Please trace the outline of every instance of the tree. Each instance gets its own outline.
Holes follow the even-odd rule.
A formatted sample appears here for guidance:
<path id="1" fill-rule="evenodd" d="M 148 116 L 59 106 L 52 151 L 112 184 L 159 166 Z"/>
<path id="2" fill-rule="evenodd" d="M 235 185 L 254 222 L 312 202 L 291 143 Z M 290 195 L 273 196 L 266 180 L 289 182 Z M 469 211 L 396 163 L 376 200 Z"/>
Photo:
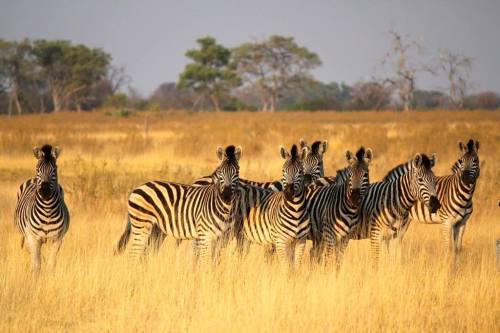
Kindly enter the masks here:
<path id="1" fill-rule="evenodd" d="M 261 109 L 264 111 L 275 111 L 278 104 L 283 95 L 284 91 L 305 78 L 308 78 L 310 70 L 322 64 L 318 55 L 301 46 L 296 43 L 293 37 L 274 36 L 262 42 L 246 43 L 233 50 L 234 62 L 238 73 L 246 84 L 254 87 L 260 94 Z"/>
<path id="2" fill-rule="evenodd" d="M 223 95 L 228 93 L 231 88 L 239 85 L 239 80 L 230 63 L 231 51 L 223 46 L 217 43 L 215 39 L 211 37 L 204 37 L 197 40 L 200 49 L 191 49 L 186 52 L 186 56 L 191 59 L 193 63 L 188 64 L 180 75 L 178 84 L 181 89 L 191 89 L 198 94 L 198 101 L 205 97 L 209 98 L 215 111 L 220 111 L 220 100 Z"/>
<path id="3" fill-rule="evenodd" d="M 109 64 L 111 60 L 111 56 L 100 49 L 92 49 L 82 45 L 72 45 L 69 41 L 59 40 L 54 41 L 42 40 L 35 40 L 32 52 L 49 86 L 50 92 L 52 99 L 54 110 L 56 112 L 73 102 L 79 110 L 81 104 L 88 99 L 94 85 L 106 76 Z"/>
<path id="4" fill-rule="evenodd" d="M 14 103 L 18 114 L 22 114 L 22 106 L 21 99 L 22 87 L 28 85 L 33 79 L 33 67 L 30 59 L 31 43 L 27 39 L 20 42 L 1 40 L 0 38 L 0 84 L 3 90 L 7 92 L 9 97 L 8 108 L 9 117 L 12 113 Z"/>
<path id="5" fill-rule="evenodd" d="M 187 89 L 181 89 L 173 82 L 168 82 L 166 83 L 162 83 L 154 92 L 151 96 L 150 99 L 151 102 L 158 103 L 162 109 L 186 109 L 191 107 L 193 98 L 193 92 Z"/>
<path id="6" fill-rule="evenodd" d="M 439 65 L 441 70 L 446 74 L 449 84 L 449 88 L 448 88 L 450 100 L 454 108 L 463 108 L 464 100 L 466 93 L 467 75 L 467 71 L 472 65 L 474 59 L 460 54 L 445 50 L 440 52 L 439 57 Z"/>
<path id="7" fill-rule="evenodd" d="M 385 81 L 390 83 L 396 90 L 403 105 L 404 112 L 410 110 L 412 106 L 413 95 L 416 88 L 415 84 L 417 71 L 426 71 L 433 72 L 431 68 L 427 66 L 419 66 L 412 63 L 411 58 L 411 53 L 415 51 L 421 51 L 422 47 L 418 41 L 414 40 L 406 41 L 401 34 L 400 34 L 392 30 L 389 33 L 392 39 L 392 46 L 390 50 L 386 55 L 382 63 L 384 65 L 388 62 L 392 62 L 395 73 L 395 78 L 387 78 Z"/>
<path id="8" fill-rule="evenodd" d="M 352 93 L 351 107 L 354 109 L 363 110 L 368 110 L 372 109 L 379 110 L 386 108 L 390 101 L 391 93 L 390 89 L 382 83 L 375 81 L 370 81 L 368 82 L 359 82 L 353 86 Z"/>

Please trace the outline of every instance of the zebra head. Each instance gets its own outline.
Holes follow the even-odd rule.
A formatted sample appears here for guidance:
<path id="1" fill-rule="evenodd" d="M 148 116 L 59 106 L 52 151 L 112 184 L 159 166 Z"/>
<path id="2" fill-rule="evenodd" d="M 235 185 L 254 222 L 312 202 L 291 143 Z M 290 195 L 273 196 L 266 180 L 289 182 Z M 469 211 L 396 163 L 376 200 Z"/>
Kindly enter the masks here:
<path id="1" fill-rule="evenodd" d="M 324 176 L 323 159 L 323 155 L 327 149 L 327 140 L 321 141 L 315 141 L 311 146 L 303 162 L 304 170 L 304 182 L 306 186 L 320 178 Z M 309 148 L 306 141 L 304 139 L 300 139 L 300 145 L 302 150 L 305 147 Z"/>
<path id="2" fill-rule="evenodd" d="M 297 146 L 294 144 L 289 153 L 282 145 L 280 148 L 280 155 L 285 161 L 282 171 L 283 175 L 282 178 L 283 190 L 286 200 L 292 200 L 295 196 L 299 196 L 304 191 L 304 171 L 303 162 L 308 152 L 308 147 L 303 147 L 299 153 Z"/>
<path id="3" fill-rule="evenodd" d="M 479 176 L 480 172 L 480 165 L 478 156 L 479 142 L 475 140 L 470 139 L 466 145 L 459 141 L 459 147 L 462 155 L 459 159 L 455 164 L 453 168 L 453 172 L 461 174 L 461 179 L 464 184 L 468 186 L 474 184 Z"/>
<path id="4" fill-rule="evenodd" d="M 410 186 L 417 199 L 425 204 L 431 213 L 435 213 L 439 209 L 441 205 L 437 197 L 436 186 L 436 177 L 431 169 L 435 166 L 436 157 L 434 153 L 430 158 L 425 154 L 421 154 L 417 153 L 411 162 L 411 182 Z"/>
<path id="5" fill-rule="evenodd" d="M 44 200 L 50 199 L 58 187 L 57 170 L 56 160 L 58 157 L 61 151 L 59 147 L 53 147 L 47 144 L 40 148 L 36 146 L 33 150 L 34 155 L 37 159 L 35 182 L 36 186 L 37 192 Z"/>
<path id="6" fill-rule="evenodd" d="M 228 204 L 233 199 L 233 195 L 236 193 L 239 182 L 239 160 L 241 157 L 241 147 L 237 147 L 230 145 L 224 149 L 221 147 L 217 147 L 217 156 L 221 163 L 214 173 L 213 176 L 213 181 L 217 186 L 220 194 L 223 200 Z"/>
<path id="7" fill-rule="evenodd" d="M 374 154 L 370 148 L 366 149 L 362 146 L 355 155 L 351 151 L 346 151 L 346 159 L 349 165 L 346 171 L 348 172 L 347 176 L 348 184 L 347 197 L 351 205 L 356 207 L 360 205 L 368 190 L 369 184 L 369 169 L 368 167 L 371 162 Z"/>

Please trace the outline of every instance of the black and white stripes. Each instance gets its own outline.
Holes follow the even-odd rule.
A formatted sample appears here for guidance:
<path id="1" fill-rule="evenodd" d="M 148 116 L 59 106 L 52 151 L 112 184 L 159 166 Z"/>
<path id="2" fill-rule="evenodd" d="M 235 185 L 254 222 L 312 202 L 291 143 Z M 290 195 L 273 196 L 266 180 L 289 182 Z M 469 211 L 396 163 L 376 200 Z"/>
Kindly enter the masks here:
<path id="1" fill-rule="evenodd" d="M 153 228 L 159 229 L 164 235 L 170 235 L 177 239 L 194 239 L 196 252 L 201 260 L 205 261 L 211 253 L 213 247 L 221 237 L 229 230 L 231 222 L 230 216 L 234 204 L 239 199 L 237 194 L 239 183 L 239 160 L 241 156 L 241 147 L 228 146 L 225 150 L 219 147 L 217 151 L 217 156 L 221 162 L 212 176 L 212 182 L 207 185 L 192 186 L 170 182 L 152 181 L 140 186 L 133 190 L 129 197 L 128 204 L 128 220 L 126 229 L 119 242 L 117 251 L 122 252 L 130 240 L 130 244 L 127 249 L 129 257 L 134 261 L 140 258 L 145 252 L 150 242 Z M 217 254 L 213 253 L 211 257 L 215 258 Z"/>
<path id="2" fill-rule="evenodd" d="M 22 244 L 26 244 L 31 255 L 32 259 L 32 268 L 36 271 L 40 270 L 41 258 L 41 245 L 46 243 L 49 248 L 48 261 L 49 266 L 53 266 L 63 238 L 69 227 L 69 213 L 64 200 L 64 192 L 58 181 L 56 160 L 60 153 L 60 149 L 49 145 L 45 145 L 41 148 L 35 147 L 33 151 L 37 159 L 36 174 L 35 178 L 28 180 L 20 186 L 17 196 L 17 203 L 15 213 L 15 223 L 22 235 Z"/>

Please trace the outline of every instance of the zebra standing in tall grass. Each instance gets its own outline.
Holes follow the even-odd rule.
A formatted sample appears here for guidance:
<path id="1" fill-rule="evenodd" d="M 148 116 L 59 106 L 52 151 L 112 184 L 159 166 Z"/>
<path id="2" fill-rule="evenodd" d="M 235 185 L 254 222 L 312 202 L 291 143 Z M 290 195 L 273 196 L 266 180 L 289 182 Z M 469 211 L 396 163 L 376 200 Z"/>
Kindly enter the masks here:
<path id="1" fill-rule="evenodd" d="M 442 205 L 436 214 L 431 214 L 425 204 L 420 202 L 413 206 L 410 212 L 411 219 L 423 223 L 432 224 L 434 223 L 442 225 L 443 237 L 445 247 L 457 253 L 461 250 L 463 234 L 468 220 L 472 214 L 473 208 L 473 204 L 472 199 L 480 172 L 480 164 L 478 156 L 479 142 L 470 138 L 466 146 L 460 141 L 459 146 L 462 155 L 453 166 L 451 175 L 441 176 L 437 177 L 436 184 L 437 197 Z"/>
<path id="2" fill-rule="evenodd" d="M 48 262 L 49 267 L 53 267 L 64 236 L 68 229 L 70 221 L 69 213 L 66 205 L 64 201 L 64 193 L 62 188 L 58 183 L 57 166 L 56 161 L 61 151 L 58 147 L 54 147 L 45 144 L 42 148 L 36 147 L 32 150 L 37 159 L 36 172 L 35 178 L 29 179 L 21 185 L 17 195 L 17 203 L 15 211 L 15 224 L 22 235 L 21 247 L 25 242 L 31 255 L 32 261 L 32 268 L 35 272 L 39 271 L 41 263 L 41 247 L 43 243 L 49 247 Z"/>
<path id="3" fill-rule="evenodd" d="M 213 174 L 211 184 L 200 186 L 187 185 L 170 182 L 152 181 L 140 186 L 133 190 L 129 197 L 128 204 L 128 220 L 126 228 L 118 244 L 117 253 L 123 252 L 130 238 L 131 242 L 128 248 L 128 255 L 133 260 L 139 259 L 150 244 L 153 230 L 158 230 L 165 235 L 171 235 L 176 239 L 194 239 L 197 258 L 204 262 L 211 253 L 213 260 L 218 256 L 214 250 L 220 237 L 224 235 L 230 227 L 231 220 L 229 216 L 233 210 L 233 205 L 239 200 L 237 194 L 239 183 L 239 162 L 241 155 L 241 147 L 228 146 L 225 150 L 220 146 L 217 150 L 217 156 L 221 162 Z"/>
<path id="4" fill-rule="evenodd" d="M 269 249 L 275 249 L 282 264 L 288 264 L 295 269 L 299 266 L 302 258 L 309 229 L 309 219 L 307 211 L 306 190 L 304 183 L 304 171 L 303 163 L 308 151 L 307 147 L 302 148 L 300 155 L 296 145 L 293 145 L 289 154 L 284 147 L 280 147 L 280 155 L 284 159 L 282 183 L 284 191 L 275 192 L 252 186 L 243 186 L 241 190 L 242 194 L 241 205 L 241 221 L 237 221 L 241 227 L 240 235 L 247 241 L 265 246 Z"/>
<path id="5" fill-rule="evenodd" d="M 335 250 L 336 268 L 339 269 L 342 261 L 343 254 L 348 243 L 348 236 L 352 228 L 358 219 L 359 208 L 369 188 L 369 166 L 373 157 L 372 150 L 361 147 L 354 156 L 350 151 L 346 152 L 347 167 L 337 171 L 336 181 L 324 186 L 313 185 L 309 187 L 307 196 L 311 225 L 311 237 L 313 241 L 313 246 L 311 250 L 311 258 L 319 261 L 321 252 L 325 249 L 325 263 L 329 266 Z"/>
<path id="6" fill-rule="evenodd" d="M 401 241 L 409 223 L 409 212 L 412 206 L 418 201 L 422 201 L 428 208 L 431 213 L 435 213 L 439 209 L 440 204 L 436 191 L 436 178 L 432 170 L 435 163 L 435 156 L 429 157 L 424 154 L 416 154 L 414 158 L 407 163 L 399 165 L 390 171 L 381 182 L 371 184 L 361 206 L 361 219 L 351 234 L 349 239 L 370 239 L 371 253 L 374 266 L 378 263 L 381 242 L 385 240 L 388 250 L 391 240 L 396 239 Z"/>

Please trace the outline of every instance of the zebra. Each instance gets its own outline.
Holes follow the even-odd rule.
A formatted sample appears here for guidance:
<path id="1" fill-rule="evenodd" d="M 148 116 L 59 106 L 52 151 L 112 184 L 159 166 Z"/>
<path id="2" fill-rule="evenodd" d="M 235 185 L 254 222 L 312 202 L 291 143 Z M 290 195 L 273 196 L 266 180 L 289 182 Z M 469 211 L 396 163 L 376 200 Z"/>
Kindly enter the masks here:
<path id="1" fill-rule="evenodd" d="M 57 166 L 56 161 L 61 152 L 60 148 L 46 144 L 41 147 L 34 147 L 33 152 L 37 160 L 36 175 L 22 184 L 18 190 L 14 221 L 22 236 L 21 241 L 22 248 L 25 242 L 31 255 L 32 271 L 39 272 L 41 264 L 41 249 L 43 243 L 48 245 L 48 258 L 47 263 L 49 268 L 53 268 L 64 236 L 69 228 L 70 218 L 69 212 L 64 200 L 64 192 L 62 186 L 58 182 Z"/>
<path id="2" fill-rule="evenodd" d="M 308 152 L 308 147 L 303 147 L 299 153 L 297 146 L 293 145 L 289 153 L 282 145 L 280 149 L 280 155 L 285 160 L 282 170 L 282 177 L 283 191 L 275 192 L 248 185 L 241 187 L 241 219 L 235 223 L 240 227 L 236 231 L 237 237 L 243 237 L 246 241 L 266 246 L 267 250 L 276 251 L 281 265 L 288 264 L 293 270 L 299 267 L 302 258 L 310 225 L 307 209 L 306 192 L 304 181 L 304 171 L 303 162 Z"/>
<path id="3" fill-rule="evenodd" d="M 350 239 L 370 239 L 372 263 L 376 266 L 378 262 L 381 242 L 384 240 L 389 250 L 390 240 L 397 239 L 400 243 L 409 223 L 409 212 L 412 206 L 419 200 L 426 205 L 431 213 L 435 213 L 441 206 L 436 191 L 436 178 L 432 170 L 436 159 L 434 154 L 430 158 L 426 155 L 417 153 L 411 161 L 400 165 L 391 170 L 381 182 L 373 183 L 369 185 L 367 193 L 362 203 L 360 213 L 360 219 L 349 236 Z"/>
<path id="4" fill-rule="evenodd" d="M 459 141 L 459 148 L 462 155 L 453 166 L 451 175 L 441 176 L 437 177 L 436 182 L 436 189 L 438 198 L 441 204 L 441 207 L 436 214 L 431 214 L 425 204 L 419 202 L 413 206 L 410 212 L 410 219 L 428 224 L 436 223 L 441 224 L 442 228 L 444 244 L 447 249 L 452 251 L 456 254 L 462 249 L 462 239 L 466 224 L 472 213 L 473 207 L 472 199 L 480 172 L 480 165 L 478 156 L 479 142 L 472 139 L 470 139 L 466 145 Z"/>
<path id="5" fill-rule="evenodd" d="M 196 256 L 203 264 L 211 253 L 212 259 L 217 259 L 217 254 L 214 250 L 218 241 L 230 228 L 231 219 L 229 217 L 234 204 L 238 199 L 239 173 L 239 161 L 242 153 L 241 148 L 231 145 L 224 148 L 218 146 L 217 157 L 221 162 L 212 175 L 212 180 L 211 184 L 196 186 L 181 184 L 172 182 L 152 181 L 135 188 L 131 193 L 128 200 L 128 219 L 126 228 L 119 241 L 116 253 L 120 253 L 124 251 L 132 234 L 132 242 L 128 249 L 128 255 L 130 259 L 135 261 L 143 256 L 147 248 L 154 242 L 158 232 L 164 235 L 171 235 L 176 239 L 194 239 Z"/>
<path id="6" fill-rule="evenodd" d="M 358 212 L 362 201 L 368 190 L 369 182 L 369 166 L 373 157 L 372 149 L 361 147 L 354 156 L 350 151 L 346 151 L 346 159 L 349 166 L 337 171 L 336 181 L 328 185 L 311 185 L 308 190 L 307 196 L 311 225 L 311 236 L 313 243 L 311 251 L 311 258 L 319 261 L 320 253 L 326 248 L 325 259 L 325 264 L 330 265 L 334 250 L 336 251 L 336 268 L 339 269 L 341 264 L 343 255 L 348 242 L 348 236 L 354 224 L 358 219 Z"/>

